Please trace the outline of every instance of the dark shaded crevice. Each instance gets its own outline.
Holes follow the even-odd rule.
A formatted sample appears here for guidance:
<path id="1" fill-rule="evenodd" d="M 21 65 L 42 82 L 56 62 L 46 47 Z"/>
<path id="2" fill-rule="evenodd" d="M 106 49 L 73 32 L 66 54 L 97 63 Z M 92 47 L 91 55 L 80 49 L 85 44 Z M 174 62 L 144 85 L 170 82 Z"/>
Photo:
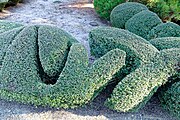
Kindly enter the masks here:
<path id="1" fill-rule="evenodd" d="M 20 30 L 13 36 L 12 41 L 11 40 L 7 47 L 8 48 L 16 38 L 21 32 L 24 28 L 24 27 Z M 0 61 L 0 69 L 2 65 L 5 57 L 6 55 L 6 51 L 2 57 L 2 61 Z"/>
<path id="2" fill-rule="evenodd" d="M 40 77 L 42 82 L 48 85 L 51 85 L 49 84 L 54 85 L 56 83 L 59 77 L 59 76 L 61 73 L 63 69 L 61 70 L 59 70 L 59 73 L 54 76 L 50 76 L 46 73 L 44 71 L 43 67 L 41 63 L 40 56 L 38 40 L 39 40 L 39 26 L 36 26 L 36 31 L 37 29 L 36 34 L 37 32 L 36 39 L 36 53 L 37 63 L 37 67 L 38 73 Z M 73 44 L 68 43 L 68 48 L 65 58 L 64 56 L 63 67 L 64 69 L 65 64 L 67 60 L 68 54 L 70 50 L 70 46 Z"/>

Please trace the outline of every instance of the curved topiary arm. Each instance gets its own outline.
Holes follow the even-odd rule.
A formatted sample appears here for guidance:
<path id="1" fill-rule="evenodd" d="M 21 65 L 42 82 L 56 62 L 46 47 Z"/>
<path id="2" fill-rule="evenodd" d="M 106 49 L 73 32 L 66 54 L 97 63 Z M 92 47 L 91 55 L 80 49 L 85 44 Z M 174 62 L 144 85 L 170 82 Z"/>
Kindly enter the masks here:
<path id="1" fill-rule="evenodd" d="M 23 27 L 17 27 L 19 28 L 15 28 L 11 30 L 0 34 L 0 65 L 2 65 L 2 62 L 4 58 L 6 52 L 9 46 L 18 34 L 22 31 Z"/>
<path id="2" fill-rule="evenodd" d="M 150 43 L 155 46 L 158 50 L 168 49 L 173 48 L 180 48 L 180 37 L 164 37 L 160 38 L 152 39 L 151 38 Z"/>
<path id="3" fill-rule="evenodd" d="M 23 26 L 22 24 L 11 22 L 0 20 L 0 33 L 2 33 L 12 29 L 15 28 Z"/>
<path id="4" fill-rule="evenodd" d="M 147 34 L 147 39 L 150 39 L 148 40 L 152 39 L 164 37 L 180 37 L 180 27 L 179 25 L 172 22 L 168 22 L 166 23 L 162 23 L 158 25 L 149 31 L 148 36 Z"/>
<path id="5" fill-rule="evenodd" d="M 44 71 L 49 77 L 53 77 L 58 76 L 61 72 L 65 64 L 65 62 L 67 58 L 70 47 L 72 44 L 73 43 L 77 43 L 77 40 L 73 37 L 64 31 L 58 28 L 51 26 L 39 26 L 38 31 L 38 45 L 39 57 L 42 67 Z"/>
<path id="6" fill-rule="evenodd" d="M 180 49 L 171 49 L 166 51 L 162 51 L 155 57 L 153 62 L 148 64 L 145 64 L 140 67 L 133 72 L 128 75 L 121 81 L 119 83 L 113 91 L 111 98 L 108 99 L 105 104 L 107 106 L 111 109 L 124 112 L 129 111 L 136 111 L 140 108 L 146 103 L 162 84 L 166 83 L 168 78 L 169 77 L 177 73 L 175 66 L 179 61 L 180 63 Z"/>

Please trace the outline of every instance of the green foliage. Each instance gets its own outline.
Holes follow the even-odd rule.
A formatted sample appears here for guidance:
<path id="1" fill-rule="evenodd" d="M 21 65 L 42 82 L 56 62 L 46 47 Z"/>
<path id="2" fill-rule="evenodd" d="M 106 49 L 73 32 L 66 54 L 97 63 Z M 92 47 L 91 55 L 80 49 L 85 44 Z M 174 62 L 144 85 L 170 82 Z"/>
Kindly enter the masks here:
<path id="1" fill-rule="evenodd" d="M 140 12 L 144 10 L 148 10 L 148 8 L 144 5 L 139 3 L 131 2 L 125 2 L 127 3 L 123 3 L 115 7 L 112 11 L 110 16 L 111 24 L 115 27 L 121 28 L 125 28 L 125 24 L 131 17 Z"/>
<path id="2" fill-rule="evenodd" d="M 174 21 L 178 22 L 176 21 L 180 20 L 180 6 L 179 8 L 180 4 L 180 1 L 178 0 L 130 0 L 128 1 L 134 2 L 138 2 L 146 5 L 150 10 L 154 12 L 164 21 Z"/>
<path id="3" fill-rule="evenodd" d="M 180 81 L 179 81 L 177 82 L 176 82 L 171 85 L 170 85 L 166 88 L 161 89 L 161 93 L 159 94 L 159 98 L 163 107 L 168 110 L 178 118 L 180 119 L 180 103 L 179 105 L 180 101 Z"/>
<path id="4" fill-rule="evenodd" d="M 2 61 L 8 48 L 8 47 L 12 42 L 15 38 L 20 32 L 23 28 L 24 27 L 20 27 L 16 28 L 12 29 L 14 30 L 10 30 L 6 32 L 0 34 L 0 65 L 2 65 Z"/>
<path id="5" fill-rule="evenodd" d="M 89 41 L 92 55 L 96 56 L 94 57 L 99 57 L 103 55 L 109 51 L 117 48 L 122 50 L 126 52 L 127 53 L 126 62 L 126 66 L 125 66 L 119 71 L 118 76 L 117 74 L 119 80 L 126 76 L 128 74 L 136 69 L 141 63 L 141 61 L 146 62 L 148 62 L 158 51 L 157 49 L 144 39 L 136 35 L 125 30 L 116 28 L 108 27 L 99 27 L 99 28 L 92 30 L 89 35 Z"/>
<path id="6" fill-rule="evenodd" d="M 94 0 L 94 6 L 95 10 L 99 15 L 101 17 L 108 20 L 110 19 L 110 16 L 111 12 L 113 9 L 115 7 L 121 3 L 123 3 L 127 1 L 125 0 Z"/>
<path id="7" fill-rule="evenodd" d="M 40 60 L 45 73 L 47 73 L 47 75 L 51 77 L 56 76 L 61 72 L 64 66 L 65 62 L 67 58 L 68 52 L 73 42 L 77 42 L 77 40 L 64 31 L 60 29 L 50 26 L 41 26 L 38 30 L 38 36 L 39 54 Z"/>
<path id="8" fill-rule="evenodd" d="M 23 26 L 22 24 L 11 22 L 0 20 L 0 34 L 7 31 L 12 29 L 15 28 Z"/>
<path id="9" fill-rule="evenodd" d="M 36 105 L 40 105 L 54 107 L 72 108 L 78 106 L 83 105 L 94 98 L 102 89 L 102 87 L 105 87 L 111 79 L 114 74 L 125 64 L 125 59 L 126 55 L 125 52 L 118 49 L 113 50 L 109 52 L 97 60 L 89 67 L 87 51 L 85 49 L 82 45 L 77 43 L 72 43 L 76 40 L 65 32 L 56 28 L 45 26 L 27 26 L 16 35 L 9 45 L 4 57 L 2 61 L 2 66 L 0 69 L 0 98 L 9 100 L 18 101 L 24 103 L 30 103 Z M 43 54 L 49 58 L 51 58 L 50 54 L 45 51 L 43 53 L 42 50 L 59 51 L 59 48 L 55 46 L 51 46 L 55 42 L 60 45 L 63 40 L 66 47 L 69 40 L 70 44 L 68 51 L 68 55 L 64 54 L 63 55 L 67 56 L 65 64 L 61 72 L 58 76 L 56 83 L 52 85 L 48 85 L 42 82 L 44 78 L 43 74 L 48 74 L 44 72 L 46 71 L 41 71 L 42 67 L 41 64 L 41 60 L 45 58 L 41 57 L 41 59 L 38 57 Z M 46 44 L 50 44 L 50 46 L 45 46 L 42 45 L 43 36 L 46 41 Z M 59 42 L 56 38 L 61 35 L 65 37 L 60 37 Z M 51 49 L 47 47 L 55 47 Z M 45 32 L 50 33 L 45 35 Z M 6 46 L 8 44 L 3 44 Z M 18 30 L 14 30 L 14 32 Z M 64 48 L 64 46 L 61 47 Z"/>
<path id="10" fill-rule="evenodd" d="M 180 26 L 172 22 L 166 22 L 168 23 L 163 23 L 158 25 L 149 31 L 149 33 L 147 37 L 149 39 L 159 38 L 164 37 L 180 37 Z"/>
<path id="11" fill-rule="evenodd" d="M 180 49 L 171 49 L 169 50 L 165 50 L 158 53 L 157 54 L 151 62 L 147 64 L 143 64 L 133 72 L 132 72 L 126 77 L 121 81 L 118 84 L 111 95 L 111 98 L 108 99 L 105 104 L 107 106 L 111 109 L 124 112 L 129 111 L 136 111 L 147 103 L 147 102 L 160 86 L 166 83 L 169 77 L 177 73 L 177 69 L 175 68 L 175 64 L 179 63 L 180 57 Z M 178 104 L 177 100 L 174 106 L 176 103 Z"/>
<path id="12" fill-rule="evenodd" d="M 173 48 L 180 48 L 180 37 L 162 37 L 164 38 L 160 38 L 152 39 L 151 38 L 150 43 L 155 46 L 158 50 L 168 49 Z"/>
<path id="13" fill-rule="evenodd" d="M 125 25 L 125 29 L 129 30 L 129 31 L 138 35 L 146 39 L 147 39 L 148 32 L 154 27 L 162 23 L 161 19 L 154 13 L 150 11 L 146 10 L 143 11 L 138 13 L 128 20 Z"/>

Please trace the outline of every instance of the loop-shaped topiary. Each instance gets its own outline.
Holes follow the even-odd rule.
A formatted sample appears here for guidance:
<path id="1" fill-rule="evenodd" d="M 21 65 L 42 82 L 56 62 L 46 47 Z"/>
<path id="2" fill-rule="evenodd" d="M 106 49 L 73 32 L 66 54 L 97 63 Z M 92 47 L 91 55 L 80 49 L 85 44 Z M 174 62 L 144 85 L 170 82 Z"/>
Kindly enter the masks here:
<path id="1" fill-rule="evenodd" d="M 174 48 L 180 48 L 180 37 L 163 37 L 161 38 L 151 39 L 149 42 L 153 45 L 159 50 L 167 49 Z"/>
<path id="2" fill-rule="evenodd" d="M 168 23 L 163 23 L 158 25 L 149 31 L 147 38 L 147 39 L 151 39 L 165 37 L 180 37 L 180 26 L 172 22 L 166 22 Z"/>
<path id="3" fill-rule="evenodd" d="M 164 84 L 168 81 L 168 77 L 172 76 L 177 74 L 176 64 L 180 61 L 180 49 L 175 49 L 167 51 L 158 51 L 154 46 L 144 39 L 134 34 L 122 29 L 106 27 L 102 27 L 91 31 L 90 34 L 90 39 L 91 52 L 97 57 L 101 56 L 110 50 L 117 48 L 123 50 L 127 53 L 126 62 L 126 66 L 119 70 L 123 72 L 128 69 L 128 67 L 134 68 L 130 70 L 132 71 L 123 76 L 124 77 L 118 76 L 118 78 L 122 79 L 114 89 L 112 94 L 110 98 L 104 104 L 111 109 L 123 112 L 130 111 L 136 111 L 146 104 L 147 102 L 160 86 Z M 138 60 L 138 66 L 133 66 L 133 63 L 137 63 Z M 133 60 L 134 62 L 130 62 Z"/>
<path id="4" fill-rule="evenodd" d="M 110 19 L 112 26 L 119 28 L 125 28 L 125 24 L 131 17 L 140 12 L 144 10 L 148 10 L 148 8 L 144 5 L 139 3 L 133 2 L 125 2 L 127 3 L 123 3 L 115 7 L 112 11 L 110 17 Z"/>
<path id="5" fill-rule="evenodd" d="M 125 59 L 126 55 L 124 51 L 117 49 L 111 51 L 106 54 L 97 60 L 89 67 L 88 58 L 87 52 L 84 47 L 80 44 L 71 36 L 64 31 L 54 27 L 50 26 L 26 26 L 21 29 L 17 28 L 5 33 L 11 33 L 12 37 L 8 37 L 12 39 L 1 38 L 3 45 L 2 43 L 3 54 L 1 60 L 2 61 L 0 69 L 0 98 L 5 99 L 18 101 L 24 103 L 30 103 L 36 105 L 41 105 L 45 106 L 56 107 L 71 108 L 83 105 L 91 100 L 107 85 L 109 81 L 116 72 L 125 64 Z"/>
<path id="6" fill-rule="evenodd" d="M 105 104 L 107 106 L 111 109 L 124 112 L 129 111 L 136 111 L 138 110 L 147 103 L 147 102 L 157 90 L 158 88 L 167 82 L 169 77 L 174 75 L 178 73 L 176 66 L 180 60 L 180 49 L 173 49 L 169 51 L 162 51 L 159 53 L 157 55 L 152 62 L 151 62 L 147 64 L 143 64 L 133 72 L 132 72 L 126 77 L 121 81 L 118 84 L 111 95 L 111 98 L 108 99 Z"/>
<path id="7" fill-rule="evenodd" d="M 125 25 L 125 29 L 129 30 L 129 31 L 138 35 L 146 39 L 147 39 L 147 36 L 149 32 L 152 28 L 157 26 L 158 25 L 162 23 L 161 19 L 154 13 L 150 11 L 146 10 L 143 11 L 138 13 L 132 17 L 127 21 Z"/>
<path id="8" fill-rule="evenodd" d="M 139 66 L 140 66 L 141 62 L 149 62 L 151 58 L 153 58 L 157 52 L 159 52 L 155 47 L 144 39 L 126 30 L 116 28 L 108 27 L 100 27 L 93 30 L 89 33 L 89 41 L 92 55 L 93 55 L 98 58 L 105 54 L 109 51 L 117 48 L 123 50 L 127 53 L 126 62 L 126 66 L 125 66 L 121 69 L 117 75 L 119 80 L 120 80 L 126 76 L 128 74 L 133 71 Z"/>
<path id="9" fill-rule="evenodd" d="M 110 18 L 111 10 L 112 12 L 113 8 L 117 6 L 118 4 L 126 2 L 126 0 L 94 0 L 93 4 L 94 2 L 94 7 L 95 11 L 99 14 L 99 16 L 105 19 L 109 20 Z"/>

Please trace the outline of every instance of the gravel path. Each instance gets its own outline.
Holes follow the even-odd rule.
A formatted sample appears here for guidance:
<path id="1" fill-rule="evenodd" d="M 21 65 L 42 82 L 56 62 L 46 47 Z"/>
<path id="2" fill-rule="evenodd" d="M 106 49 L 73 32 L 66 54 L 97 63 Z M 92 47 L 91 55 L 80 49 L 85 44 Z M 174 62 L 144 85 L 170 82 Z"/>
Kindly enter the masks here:
<path id="1" fill-rule="evenodd" d="M 16 22 L 27 24 L 50 24 L 61 28 L 65 30 L 75 37 L 78 41 L 84 45 L 89 52 L 88 35 L 89 31 L 94 28 L 98 26 L 107 26 L 108 24 L 107 22 L 100 19 L 94 11 L 90 0 L 25 0 L 24 4 L 18 4 L 17 6 L 8 8 L 2 13 L 0 13 L 0 19 L 3 19 Z M 156 97 L 153 97 L 143 109 L 136 113 L 119 113 L 108 109 L 103 106 L 103 102 L 107 96 L 107 91 L 103 91 L 94 101 L 83 107 L 75 109 L 70 109 L 66 110 L 62 109 L 56 109 L 41 107 L 36 107 L 32 105 L 28 105 L 20 104 L 16 102 L 11 102 L 3 100 L 0 100 L 0 120 L 62 120 L 85 120 L 83 119 L 92 120 L 104 120 L 108 119 L 113 120 L 175 120 L 175 118 L 171 117 L 168 112 L 164 110 L 160 107 L 159 102 Z"/>

